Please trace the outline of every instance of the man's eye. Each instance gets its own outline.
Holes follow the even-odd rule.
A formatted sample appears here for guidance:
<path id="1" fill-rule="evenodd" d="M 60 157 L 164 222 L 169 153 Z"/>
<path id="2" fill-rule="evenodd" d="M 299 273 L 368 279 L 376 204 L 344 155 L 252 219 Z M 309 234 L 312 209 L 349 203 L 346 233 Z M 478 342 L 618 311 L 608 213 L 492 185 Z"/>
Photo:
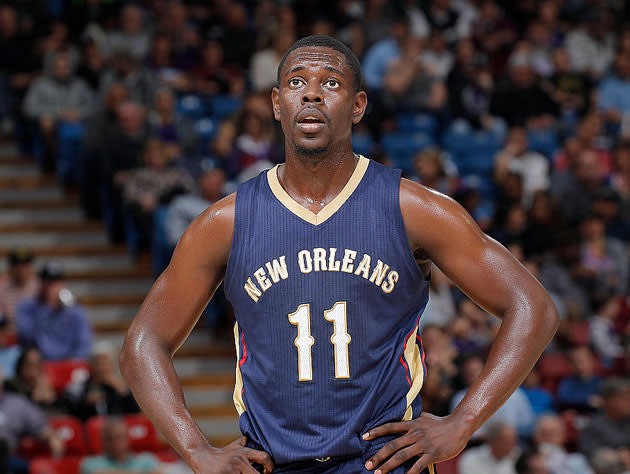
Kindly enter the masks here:
<path id="1" fill-rule="evenodd" d="M 301 82 L 299 79 L 291 79 L 289 83 L 292 86 L 299 86 Z"/>
<path id="2" fill-rule="evenodd" d="M 334 80 L 329 80 L 328 82 L 327 80 L 327 85 L 331 88 L 337 88 L 339 85 L 338 81 Z"/>

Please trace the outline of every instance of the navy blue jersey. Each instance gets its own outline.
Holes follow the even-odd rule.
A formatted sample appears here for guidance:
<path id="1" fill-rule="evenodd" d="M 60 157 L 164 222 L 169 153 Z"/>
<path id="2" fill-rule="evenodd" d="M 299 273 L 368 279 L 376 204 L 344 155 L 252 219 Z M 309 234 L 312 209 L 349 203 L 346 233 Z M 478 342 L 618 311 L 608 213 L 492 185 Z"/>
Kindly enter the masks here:
<path id="1" fill-rule="evenodd" d="M 225 278 L 225 291 L 234 308 L 236 319 L 237 368 L 234 401 L 240 416 L 240 429 L 253 443 L 268 452 L 278 464 L 318 458 L 360 455 L 366 447 L 360 436 L 367 430 L 383 423 L 417 417 L 422 409 L 419 394 L 425 375 L 424 357 L 418 333 L 418 322 L 428 300 L 428 284 L 410 249 L 399 204 L 400 173 L 360 156 L 352 177 L 337 196 L 316 215 L 301 206 L 289 196 L 279 183 L 276 167 L 239 186 L 236 197 L 234 235 Z"/>

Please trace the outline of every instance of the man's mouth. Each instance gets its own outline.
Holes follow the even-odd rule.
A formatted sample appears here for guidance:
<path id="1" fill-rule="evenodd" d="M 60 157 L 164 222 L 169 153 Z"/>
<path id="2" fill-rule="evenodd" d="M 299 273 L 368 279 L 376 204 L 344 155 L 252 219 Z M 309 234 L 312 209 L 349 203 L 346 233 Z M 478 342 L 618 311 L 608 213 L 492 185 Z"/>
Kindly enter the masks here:
<path id="1" fill-rule="evenodd" d="M 303 132 L 308 133 L 314 133 L 320 131 L 325 125 L 325 121 L 322 119 L 314 115 L 306 115 L 306 116 L 299 118 L 297 122 L 298 126 Z"/>

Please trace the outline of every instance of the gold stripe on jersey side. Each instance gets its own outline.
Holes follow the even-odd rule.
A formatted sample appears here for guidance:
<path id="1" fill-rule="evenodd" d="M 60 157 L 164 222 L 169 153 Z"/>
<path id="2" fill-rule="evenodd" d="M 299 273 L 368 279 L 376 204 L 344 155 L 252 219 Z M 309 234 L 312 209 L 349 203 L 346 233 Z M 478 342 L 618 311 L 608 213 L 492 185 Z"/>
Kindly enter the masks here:
<path id="1" fill-rule="evenodd" d="M 270 188 L 277 199 L 290 211 L 297 216 L 313 225 L 320 225 L 335 214 L 352 194 L 360 183 L 368 167 L 370 160 L 359 154 L 359 160 L 349 180 L 337 196 L 316 214 L 305 208 L 294 200 L 284 189 L 280 183 L 277 174 L 279 164 L 272 168 L 267 173 L 267 177 Z"/>
<path id="2" fill-rule="evenodd" d="M 245 405 L 242 397 L 243 383 L 242 376 L 240 368 L 240 351 L 239 336 L 238 323 L 235 323 L 234 328 L 234 334 L 236 349 L 236 374 L 234 391 L 233 396 L 233 401 L 239 416 L 246 411 Z"/>
<path id="3" fill-rule="evenodd" d="M 428 468 L 429 474 L 436 474 L 435 465 L 429 465 Z"/>
<path id="4" fill-rule="evenodd" d="M 404 356 L 406 362 L 409 370 L 411 385 L 406 395 L 407 407 L 402 421 L 407 421 L 413 419 L 413 411 L 411 405 L 419 393 L 422 387 L 424 379 L 424 372 L 422 364 L 420 352 L 416 339 L 418 328 L 418 326 L 409 336 L 406 341 Z"/>

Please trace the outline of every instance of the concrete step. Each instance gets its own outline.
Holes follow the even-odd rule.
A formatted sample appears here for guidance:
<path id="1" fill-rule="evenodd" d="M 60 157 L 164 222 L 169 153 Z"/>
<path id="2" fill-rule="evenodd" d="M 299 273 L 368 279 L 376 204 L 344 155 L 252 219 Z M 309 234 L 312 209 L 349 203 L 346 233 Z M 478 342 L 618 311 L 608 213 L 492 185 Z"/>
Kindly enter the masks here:
<path id="1" fill-rule="evenodd" d="M 7 189 L 32 189 L 52 186 L 56 184 L 56 180 L 54 176 L 50 175 L 38 175 L 16 176 L 6 176 L 0 175 L 0 190 Z M 2 164 L 1 160 L 0 164 Z"/>
<path id="2" fill-rule="evenodd" d="M 38 176 L 42 175 L 40 168 L 33 162 L 25 161 L 14 161 L 16 162 L 4 163 L 0 163 L 0 176 L 7 178 L 18 178 Z"/>
<path id="3" fill-rule="evenodd" d="M 119 279 L 112 281 L 75 280 L 68 281 L 68 287 L 77 297 L 92 296 L 96 297 L 101 296 L 108 296 L 112 295 L 117 296 L 139 296 L 144 297 L 148 292 L 154 281 L 149 278 L 136 279 L 135 277 L 130 279 Z"/>
<path id="4" fill-rule="evenodd" d="M 88 307 L 87 309 L 88 317 L 93 325 L 101 325 L 118 323 L 123 322 L 130 323 L 133 318 L 139 309 L 139 305 L 105 305 L 107 306 L 95 307 Z"/>
<path id="5" fill-rule="evenodd" d="M 32 188 L 22 188 L 0 189 L 0 200 L 6 203 L 13 203 L 18 206 L 21 202 L 29 201 L 27 202 L 39 201 L 60 200 L 64 199 L 64 194 L 58 187 L 48 186 L 50 187 Z"/>
<path id="6" fill-rule="evenodd" d="M 27 209 L 65 209 L 69 207 L 75 207 L 79 205 L 78 197 L 74 196 L 66 196 L 62 199 L 55 199 L 43 200 L 39 199 L 31 200 L 9 201 L 0 200 L 0 209 L 10 209 L 15 210 L 16 208 Z"/>
<path id="7" fill-rule="evenodd" d="M 236 363 L 235 360 L 231 371 L 211 373 L 204 373 L 187 376 L 180 375 L 179 379 L 182 386 L 185 390 L 192 389 L 199 389 L 212 388 L 216 389 L 220 388 L 225 389 L 233 389 L 235 381 L 235 372 L 234 368 Z"/>
<path id="8" fill-rule="evenodd" d="M 105 278 L 100 275 L 110 272 L 118 274 L 118 278 L 143 276 L 144 277 L 151 277 L 150 273 L 145 273 L 149 267 L 134 264 L 133 260 L 125 253 L 124 254 L 74 256 L 76 255 L 46 257 L 44 256 L 35 256 L 34 265 L 37 269 L 49 262 L 56 264 L 64 270 L 69 279 L 86 279 L 90 278 L 99 279 Z M 0 259 L 0 272 L 6 271 L 7 267 L 7 263 L 6 259 Z"/>
<path id="9" fill-rule="evenodd" d="M 186 402 L 189 407 L 205 407 L 209 406 L 218 407 L 230 407 L 234 412 L 233 398 L 233 387 L 225 387 L 209 388 L 204 387 L 202 388 L 184 388 L 184 393 Z"/>
<path id="10" fill-rule="evenodd" d="M 0 247 L 6 247 L 25 246 L 31 248 L 35 253 L 38 248 L 44 247 L 77 245 L 82 246 L 101 246 L 109 244 L 105 232 L 100 231 L 80 231 L 58 232 L 24 232 L 4 233 L 0 234 Z"/>
<path id="11" fill-rule="evenodd" d="M 41 222 L 7 221 L 7 222 L 0 221 L 0 232 L 60 232 L 83 231 L 104 231 L 104 226 L 101 222 L 92 220 L 88 221 L 79 220 L 73 221 L 68 221 L 54 222 L 56 221 Z"/>
<path id="12" fill-rule="evenodd" d="M 40 258 L 48 260 L 59 257 L 74 256 L 103 256 L 126 255 L 128 250 L 123 246 L 100 245 L 90 244 L 85 245 L 77 244 L 72 245 L 63 245 L 43 246 L 36 249 L 36 253 Z M 12 251 L 14 247 L 0 247 L 0 257 L 6 256 Z"/>
<path id="13" fill-rule="evenodd" d="M 232 359 L 220 359 L 198 358 L 174 358 L 174 364 L 177 374 L 181 377 L 195 376 L 199 374 L 215 373 L 234 374 L 236 361 Z"/>
<path id="14" fill-rule="evenodd" d="M 14 204 L 12 208 L 0 210 L 0 225 L 25 225 L 46 224 L 51 225 L 72 224 L 77 225 L 83 223 L 83 217 L 79 208 L 67 206 L 54 209 L 38 209 L 21 208 Z"/>
<path id="15" fill-rule="evenodd" d="M 238 418 L 235 413 L 234 417 L 227 418 L 205 417 L 195 417 L 195 420 L 204 434 L 208 437 L 210 441 L 213 445 L 222 446 L 228 444 L 241 436 L 238 423 Z"/>
<path id="16" fill-rule="evenodd" d="M 197 329 L 192 331 L 188 338 L 175 354 L 177 358 L 188 359 L 198 361 L 219 360 L 224 361 L 233 361 L 234 357 L 230 354 L 225 352 L 209 351 L 212 356 L 200 356 L 196 355 L 194 350 L 189 353 L 189 349 L 195 349 L 201 347 L 209 347 L 212 343 L 209 333 L 202 329 Z M 126 332 L 101 333 L 95 334 L 95 340 L 100 341 L 105 341 L 111 345 L 114 349 L 120 349 L 124 340 Z"/>
<path id="17" fill-rule="evenodd" d="M 20 156 L 19 149 L 14 142 L 2 142 L 0 145 L 0 158 L 10 160 L 19 161 L 27 159 Z"/>

